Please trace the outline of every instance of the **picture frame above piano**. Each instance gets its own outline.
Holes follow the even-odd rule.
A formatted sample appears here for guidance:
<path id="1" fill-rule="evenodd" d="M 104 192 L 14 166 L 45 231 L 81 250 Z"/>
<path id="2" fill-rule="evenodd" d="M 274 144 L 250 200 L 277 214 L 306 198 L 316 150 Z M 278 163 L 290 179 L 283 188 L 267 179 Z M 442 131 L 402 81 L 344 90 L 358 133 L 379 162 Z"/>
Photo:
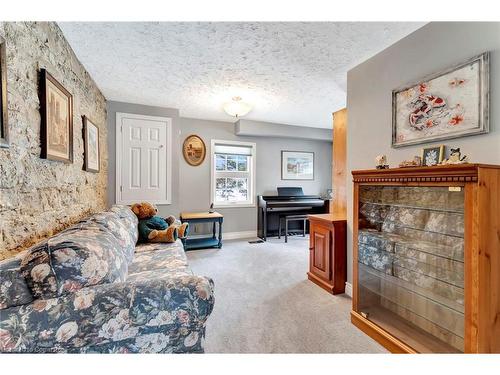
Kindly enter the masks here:
<path id="1" fill-rule="evenodd" d="M 281 180 L 314 180 L 314 152 L 295 151 L 281 150 Z"/>

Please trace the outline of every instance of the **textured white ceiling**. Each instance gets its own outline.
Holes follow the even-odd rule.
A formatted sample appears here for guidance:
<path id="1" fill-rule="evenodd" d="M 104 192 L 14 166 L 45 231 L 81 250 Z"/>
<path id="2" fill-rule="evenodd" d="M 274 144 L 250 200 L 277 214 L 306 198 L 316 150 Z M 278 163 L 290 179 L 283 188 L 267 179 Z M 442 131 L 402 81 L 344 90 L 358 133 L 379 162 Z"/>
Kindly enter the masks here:
<path id="1" fill-rule="evenodd" d="M 223 112 L 222 105 L 233 96 L 240 96 L 255 107 L 245 118 L 287 124 L 331 128 L 331 113 L 346 106 L 346 74 L 348 70 L 420 27 L 423 23 L 342 23 L 338 22 L 318 23 L 262 23 L 184 23 L 159 23 L 155 22 L 133 23 L 106 22 L 102 23 L 76 22 L 58 23 L 68 41 L 107 99 L 179 109 L 181 116 L 186 117 L 230 121 L 235 120 Z"/>

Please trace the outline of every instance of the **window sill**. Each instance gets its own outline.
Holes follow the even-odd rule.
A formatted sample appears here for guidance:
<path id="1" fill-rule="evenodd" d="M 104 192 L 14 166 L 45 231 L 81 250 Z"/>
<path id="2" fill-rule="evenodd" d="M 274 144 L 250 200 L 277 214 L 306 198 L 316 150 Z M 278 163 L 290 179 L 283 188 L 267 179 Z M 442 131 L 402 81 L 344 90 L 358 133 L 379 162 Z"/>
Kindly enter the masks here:
<path id="1" fill-rule="evenodd" d="M 235 203 L 233 204 L 214 204 L 213 208 L 221 209 L 226 208 L 255 208 L 256 206 L 256 204 L 239 204 Z"/>

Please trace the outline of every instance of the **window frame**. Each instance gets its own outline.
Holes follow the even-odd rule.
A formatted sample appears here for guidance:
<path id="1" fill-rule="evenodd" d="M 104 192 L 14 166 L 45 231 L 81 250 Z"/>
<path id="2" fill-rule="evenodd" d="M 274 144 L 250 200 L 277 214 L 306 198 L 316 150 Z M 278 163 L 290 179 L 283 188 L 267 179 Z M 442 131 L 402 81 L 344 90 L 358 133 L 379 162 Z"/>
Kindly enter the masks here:
<path id="1" fill-rule="evenodd" d="M 212 139 L 210 152 L 211 158 L 210 187 L 210 202 L 214 204 L 214 208 L 247 208 L 256 206 L 255 192 L 256 190 L 256 181 L 255 177 L 256 173 L 256 143 L 252 142 L 248 142 Z M 248 164 L 249 172 L 233 171 L 216 171 L 215 148 L 216 145 L 222 145 L 246 147 L 251 148 L 251 154 L 250 161 Z M 228 201 L 227 203 L 217 202 L 215 198 L 216 188 L 216 177 L 225 178 L 231 177 L 238 178 L 242 178 L 242 176 L 249 178 L 249 182 L 247 187 L 249 191 L 248 194 L 250 199 L 244 202 Z"/>

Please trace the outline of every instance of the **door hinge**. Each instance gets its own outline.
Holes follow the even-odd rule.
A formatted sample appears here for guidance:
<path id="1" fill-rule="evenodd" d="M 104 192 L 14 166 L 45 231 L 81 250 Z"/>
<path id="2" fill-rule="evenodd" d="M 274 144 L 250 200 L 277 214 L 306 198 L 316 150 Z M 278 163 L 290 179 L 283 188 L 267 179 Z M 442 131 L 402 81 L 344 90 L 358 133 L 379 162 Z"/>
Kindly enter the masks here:
<path id="1" fill-rule="evenodd" d="M 123 190 L 123 187 L 121 185 L 120 187 L 120 192 L 124 191 Z"/>

